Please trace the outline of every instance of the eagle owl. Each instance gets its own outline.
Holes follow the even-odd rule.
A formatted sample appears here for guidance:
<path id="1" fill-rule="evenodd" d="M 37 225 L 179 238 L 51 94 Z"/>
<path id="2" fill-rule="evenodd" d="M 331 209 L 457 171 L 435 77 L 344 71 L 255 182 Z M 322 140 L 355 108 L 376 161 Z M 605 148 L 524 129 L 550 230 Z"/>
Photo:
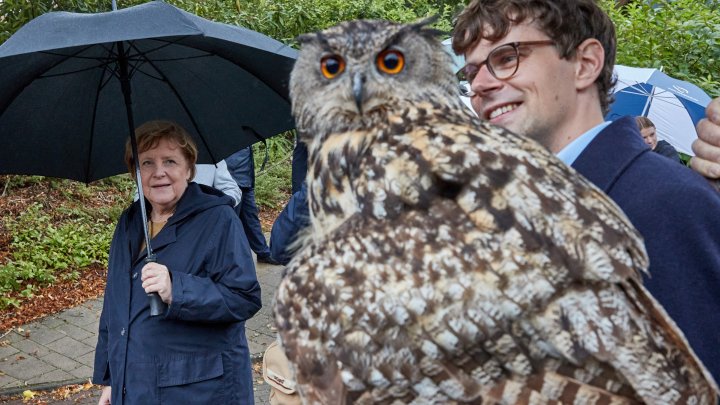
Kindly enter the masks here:
<path id="1" fill-rule="evenodd" d="M 279 334 L 305 404 L 581 403 L 709 404 L 716 400 L 716 384 L 689 347 L 683 335 L 642 285 L 640 274 L 649 265 L 640 236 L 613 201 L 535 142 L 477 120 L 461 103 L 450 62 L 426 21 L 407 25 L 383 21 L 352 21 L 300 38 L 302 49 L 291 76 L 291 95 L 298 131 L 309 150 L 308 190 L 312 224 L 302 248 L 290 264 L 277 292 L 274 307 Z"/>

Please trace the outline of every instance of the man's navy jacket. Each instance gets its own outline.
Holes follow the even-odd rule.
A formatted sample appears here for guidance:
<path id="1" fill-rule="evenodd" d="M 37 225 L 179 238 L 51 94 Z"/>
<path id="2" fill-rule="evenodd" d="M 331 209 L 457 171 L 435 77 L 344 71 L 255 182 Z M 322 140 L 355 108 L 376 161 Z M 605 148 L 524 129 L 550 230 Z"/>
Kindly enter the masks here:
<path id="1" fill-rule="evenodd" d="M 720 194 L 713 189 L 705 179 L 691 170 L 651 151 L 644 143 L 633 118 L 625 117 L 614 122 L 604 129 L 578 157 L 572 166 L 611 197 L 622 209 L 644 238 L 650 261 L 650 277 L 645 277 L 645 286 L 663 306 L 684 333 L 692 347 L 716 380 L 720 380 Z"/>

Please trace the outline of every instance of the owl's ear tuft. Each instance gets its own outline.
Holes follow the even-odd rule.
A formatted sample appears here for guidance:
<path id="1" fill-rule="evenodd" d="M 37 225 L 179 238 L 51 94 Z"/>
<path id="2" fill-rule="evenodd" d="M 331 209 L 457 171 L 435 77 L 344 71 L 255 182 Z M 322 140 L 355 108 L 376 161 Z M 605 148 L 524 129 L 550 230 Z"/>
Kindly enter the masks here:
<path id="1" fill-rule="evenodd" d="M 429 27 L 440 19 L 438 14 L 422 19 L 408 25 L 409 29 L 418 33 L 426 37 L 435 37 L 435 38 L 446 35 L 449 33 Z"/>
<path id="2" fill-rule="evenodd" d="M 318 37 L 318 33 L 305 33 L 307 34 L 302 34 L 298 36 L 295 38 L 297 42 L 301 45 L 304 45 L 308 43 L 316 41 Z"/>

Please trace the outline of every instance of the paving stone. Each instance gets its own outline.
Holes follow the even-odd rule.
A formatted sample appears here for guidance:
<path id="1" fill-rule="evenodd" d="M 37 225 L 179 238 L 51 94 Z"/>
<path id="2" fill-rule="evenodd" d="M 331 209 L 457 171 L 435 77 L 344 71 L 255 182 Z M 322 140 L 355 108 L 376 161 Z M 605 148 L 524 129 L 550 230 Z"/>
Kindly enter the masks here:
<path id="1" fill-rule="evenodd" d="M 39 384 L 62 383 L 71 380 L 77 379 L 76 377 L 69 373 L 60 369 L 56 369 L 49 372 L 33 378 L 27 380 L 27 384 L 31 385 L 34 384 Z"/>
<path id="2" fill-rule="evenodd" d="M 5 347 L 0 347 L 0 359 L 2 359 L 10 356 L 13 355 L 19 351 L 18 349 L 12 346 L 3 346 Z"/>
<path id="3" fill-rule="evenodd" d="M 14 345 L 15 348 L 21 351 L 27 355 L 33 356 L 39 358 L 44 356 L 50 353 L 50 351 L 47 347 L 29 339 L 24 340 L 20 341 Z"/>
<path id="4" fill-rule="evenodd" d="M 69 373 L 73 375 L 76 378 L 86 379 L 90 379 L 93 373 L 93 369 L 94 368 L 83 365 L 73 370 L 70 370 Z"/>
<path id="5" fill-rule="evenodd" d="M 93 367 L 94 365 L 94 361 L 95 353 L 96 352 L 92 351 L 91 352 L 77 358 L 75 360 L 83 365 L 85 365 L 89 367 Z"/>
<path id="6" fill-rule="evenodd" d="M 88 301 L 87 301 L 81 305 L 93 311 L 97 312 L 99 318 L 100 313 L 102 309 L 103 302 L 103 298 L 101 297 L 96 299 Z"/>
<path id="7" fill-rule="evenodd" d="M 251 357 L 258 356 L 262 356 L 267 346 L 275 340 L 275 336 L 260 335 L 254 336 L 248 340 L 248 344 L 249 350 Z"/>
<path id="8" fill-rule="evenodd" d="M 17 379 L 7 375 L 0 375 L 0 388 L 4 388 L 16 386 L 20 385 L 22 382 L 18 380 Z"/>
<path id="9" fill-rule="evenodd" d="M 56 352 L 62 354 L 64 354 L 70 357 L 77 357 L 93 351 L 94 347 L 90 346 L 66 336 L 65 336 L 47 345 L 47 347 Z"/>
<path id="10" fill-rule="evenodd" d="M 2 370 L 4 372 L 9 376 L 13 377 L 19 380 L 25 381 L 37 376 L 53 371 L 55 367 L 37 358 L 31 356 L 18 359 L 17 358 L 10 362 L 3 363 Z"/>
<path id="11" fill-rule="evenodd" d="M 252 318 L 246 321 L 246 330 L 251 330 L 255 331 L 267 325 L 267 318 L 260 313 L 258 313 Z"/>
<path id="12" fill-rule="evenodd" d="M 40 359 L 59 369 L 66 370 L 71 370 L 80 367 L 82 364 L 68 357 L 58 353 L 53 352 L 43 357 Z"/>
<path id="13" fill-rule="evenodd" d="M 99 315 L 98 311 L 93 310 L 83 306 L 73 308 L 69 309 L 58 314 L 58 318 L 65 320 L 69 323 L 75 325 L 86 325 L 97 321 Z"/>
<path id="14" fill-rule="evenodd" d="M 53 329 L 61 325 L 65 324 L 65 321 L 56 317 L 51 315 L 44 318 L 39 322 L 39 324 L 49 328 Z"/>
<path id="15" fill-rule="evenodd" d="M 27 339 L 24 334 L 25 333 L 21 334 L 17 332 L 17 328 L 15 328 L 2 340 L 5 340 L 9 341 L 11 345 L 13 345 L 19 341 Z M 21 329 L 26 330 L 26 326 Z"/>
<path id="16" fill-rule="evenodd" d="M 93 348 L 94 350 L 96 346 L 98 338 L 97 337 L 97 330 L 96 333 L 89 337 L 81 341 L 83 343 Z"/>
<path id="17" fill-rule="evenodd" d="M 70 324 L 66 324 L 56 328 L 57 331 L 66 335 L 76 340 L 81 341 L 93 335 L 94 334 L 78 326 Z"/>
<path id="18" fill-rule="evenodd" d="M 94 335 L 98 334 L 99 319 L 99 317 L 97 321 L 84 325 L 78 325 L 78 327 Z"/>
<path id="19" fill-rule="evenodd" d="M 30 339 L 42 345 L 46 345 L 57 340 L 63 336 L 58 334 L 55 330 L 42 325 L 38 323 L 27 327 L 30 332 Z"/>

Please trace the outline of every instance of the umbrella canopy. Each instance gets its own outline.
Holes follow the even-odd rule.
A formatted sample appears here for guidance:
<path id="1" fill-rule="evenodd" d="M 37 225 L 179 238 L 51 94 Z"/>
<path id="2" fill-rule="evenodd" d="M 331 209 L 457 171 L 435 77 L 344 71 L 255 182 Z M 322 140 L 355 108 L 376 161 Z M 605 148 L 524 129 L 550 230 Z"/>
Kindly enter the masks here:
<path id="1" fill-rule="evenodd" d="M 452 49 L 452 39 L 448 38 L 442 42 L 443 48 L 451 57 L 451 67 L 453 72 L 457 75 L 460 70 L 464 68 L 465 65 L 464 56 L 460 55 L 456 55 Z M 469 85 L 467 81 L 461 80 L 459 84 L 461 89 L 460 93 L 460 98 L 468 109 L 474 113 L 475 113 L 471 105 L 470 98 L 465 96 L 463 92 L 469 90 Z"/>
<path id="2" fill-rule="evenodd" d="M 209 21 L 162 2 L 157 1 L 111 12 L 91 14 L 60 12 L 47 13 L 31 21 L 0 46 L 0 143 L 0 173 L 45 175 L 88 182 L 128 171 L 123 160 L 125 141 L 130 133 L 129 122 L 140 124 L 151 119 L 168 119 L 178 122 L 190 132 L 199 146 L 199 163 L 213 163 L 259 140 L 293 128 L 287 85 L 297 52 L 277 41 L 248 29 Z M 123 94 L 121 83 L 124 63 L 126 68 L 130 94 Z"/>
<path id="3" fill-rule="evenodd" d="M 613 120 L 626 115 L 647 117 L 655 124 L 658 138 L 666 140 L 674 146 L 677 150 L 692 156 L 691 143 L 698 137 L 695 126 L 705 115 L 705 109 L 711 99 L 702 89 L 690 83 L 675 79 L 656 69 L 644 68 L 638 68 L 616 65 L 614 70 L 618 80 L 614 91 L 615 99 L 605 119 Z"/>

